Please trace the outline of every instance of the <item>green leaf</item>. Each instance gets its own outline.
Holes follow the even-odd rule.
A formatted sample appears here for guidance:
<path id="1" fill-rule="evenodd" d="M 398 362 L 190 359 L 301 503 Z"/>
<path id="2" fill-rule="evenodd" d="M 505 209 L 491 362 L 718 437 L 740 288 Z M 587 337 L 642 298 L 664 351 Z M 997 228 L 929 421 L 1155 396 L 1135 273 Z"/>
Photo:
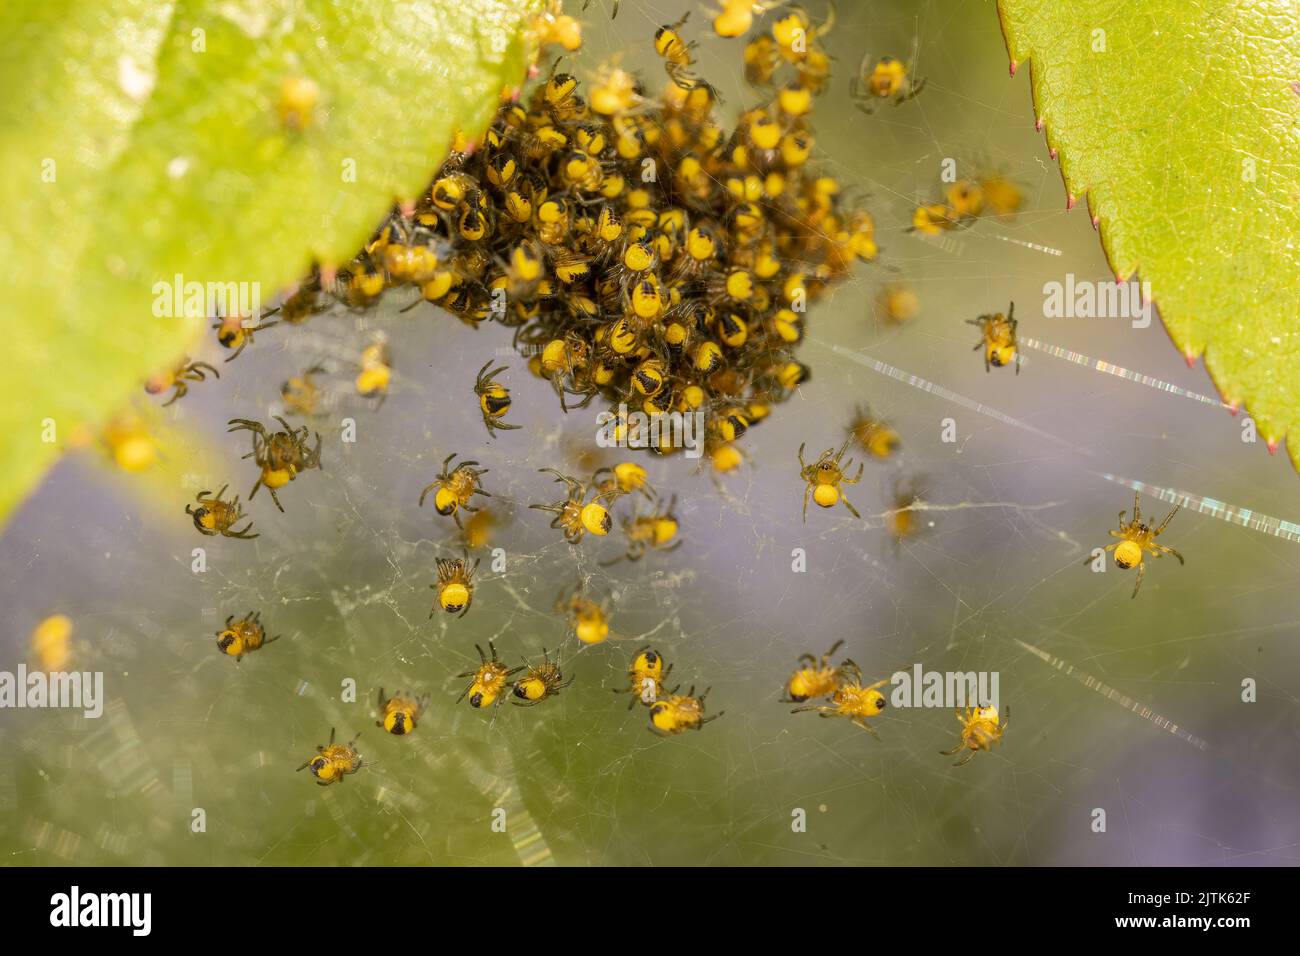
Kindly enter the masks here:
<path id="1" fill-rule="evenodd" d="M 1139 5 L 1108 0 L 998 0 L 1012 67 L 1030 60 L 1036 112 L 1059 159 L 1070 197 L 1086 197 L 1115 274 L 1147 280 L 1169 334 L 1190 363 L 1200 355 L 1226 402 L 1246 407 L 1271 448 L 1296 426 L 1300 410 L 1300 216 L 1300 27 L 1291 4 L 1267 0 L 1235 4 L 1214 0 L 1150 0 Z M 1287 446 L 1293 463 L 1300 469 L 1300 431 Z"/>
<path id="2" fill-rule="evenodd" d="M 311 262 L 345 263 L 395 200 L 416 198 L 442 160 L 457 128 L 476 133 L 488 123 L 504 87 L 523 82 L 528 44 L 522 29 L 539 0 L 347 0 L 122 0 L 88 3 L 71 0 L 19 0 L 0 19 L 0 261 L 7 366 L 0 380 L 0 521 L 7 517 L 77 432 L 95 426 L 141 386 L 146 376 L 176 361 L 211 331 L 203 318 L 155 316 L 156 282 L 242 283 L 265 304 L 309 270 Z M 280 108 L 286 81 L 314 83 L 317 99 L 301 127 L 284 121 Z"/>

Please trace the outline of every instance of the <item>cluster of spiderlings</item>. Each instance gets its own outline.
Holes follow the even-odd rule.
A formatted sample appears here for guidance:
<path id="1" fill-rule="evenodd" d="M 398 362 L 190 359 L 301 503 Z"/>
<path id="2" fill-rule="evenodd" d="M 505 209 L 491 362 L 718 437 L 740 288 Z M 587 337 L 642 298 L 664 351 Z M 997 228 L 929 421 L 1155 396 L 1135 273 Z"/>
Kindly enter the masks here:
<path id="1" fill-rule="evenodd" d="M 969 226 L 982 215 L 1007 216 L 1018 211 L 1023 197 L 1018 187 L 1000 176 L 989 176 L 978 180 L 960 179 L 947 186 L 943 201 L 919 204 L 913 212 L 912 227 L 914 231 L 929 235 Z"/>
<path id="2" fill-rule="evenodd" d="M 742 113 L 731 131 L 716 120 L 717 92 L 691 70 L 693 46 L 679 35 L 680 23 L 659 29 L 654 41 L 669 80 L 658 99 L 648 94 L 637 77 L 613 66 L 601 69 L 584 97 L 577 78 L 556 68 L 525 97 L 503 105 L 480 141 L 472 146 L 463 138 L 420 201 L 393 214 L 334 283 L 334 292 L 353 308 L 368 308 L 385 289 L 405 285 L 473 327 L 491 320 L 514 330 L 514 342 L 534 373 L 550 381 L 565 411 L 601 400 L 620 413 L 702 412 L 715 464 L 740 462 L 728 446 L 810 376 L 794 353 L 805 333 L 806 306 L 847 275 L 854 260 L 875 258 L 874 222 L 865 211 L 843 209 L 837 180 L 813 171 L 811 115 L 816 94 L 825 86 L 828 61 L 803 13 L 792 13 L 747 43 L 745 72 L 766 101 Z M 631 414 L 615 423 L 615 437 L 644 448 L 650 437 L 635 434 L 644 418 Z M 678 450 L 673 429 L 657 429 L 659 454 Z"/>

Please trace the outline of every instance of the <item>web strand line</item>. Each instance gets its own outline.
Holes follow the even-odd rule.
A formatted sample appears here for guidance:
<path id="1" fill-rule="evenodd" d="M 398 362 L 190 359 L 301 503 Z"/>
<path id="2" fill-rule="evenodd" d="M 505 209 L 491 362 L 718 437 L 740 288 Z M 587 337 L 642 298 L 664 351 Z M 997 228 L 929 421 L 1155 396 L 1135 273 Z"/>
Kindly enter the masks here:
<path id="1" fill-rule="evenodd" d="M 1217 519 L 1295 543 L 1300 543 L 1300 524 L 1196 494 L 1090 469 L 1082 469 L 1094 476 L 1171 504 L 1176 504 Z M 1091 452 L 1034 426 L 937 384 L 857 351 L 810 337 L 810 342 L 828 349 L 878 373 L 949 401 L 1000 422 L 1017 428 L 1087 457 L 1093 457 Z"/>
<path id="2" fill-rule="evenodd" d="M 1177 724 L 1155 712 L 1144 704 L 1126 695 L 1066 661 L 1018 639 L 1012 639 L 1020 646 L 1051 666 L 1147 721 L 1203 751 L 1208 750 L 1210 746 L 1208 742 L 1182 728 Z"/>
<path id="3" fill-rule="evenodd" d="M 1231 411 L 1236 411 L 1232 406 L 1219 400 L 1135 371 L 1064 348 L 1040 341 L 1034 338 L 1021 336 L 1017 338 L 1018 345 L 1034 349 L 1075 364 L 1125 379 L 1157 390 L 1219 408 Z"/>

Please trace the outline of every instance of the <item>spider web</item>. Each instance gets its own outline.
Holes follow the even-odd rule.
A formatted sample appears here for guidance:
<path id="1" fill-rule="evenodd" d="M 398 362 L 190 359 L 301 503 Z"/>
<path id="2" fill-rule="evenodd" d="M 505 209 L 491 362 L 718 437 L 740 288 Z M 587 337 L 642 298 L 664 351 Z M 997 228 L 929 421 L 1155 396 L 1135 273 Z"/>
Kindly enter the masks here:
<path id="1" fill-rule="evenodd" d="M 1067 215 L 1060 177 L 1032 123 L 1027 79 L 1008 80 L 996 19 L 987 3 L 931 0 L 844 8 L 827 41 L 837 69 L 816 117 L 820 162 L 867 198 L 884 252 L 809 313 L 811 381 L 741 441 L 749 461 L 719 486 L 693 461 L 634 454 L 664 497 L 677 493 L 683 548 L 606 566 L 624 548 L 618 534 L 570 547 L 530 505 L 562 497 L 542 466 L 582 476 L 629 455 L 595 454 L 596 407 L 566 414 L 491 323 L 476 331 L 399 293 L 362 318 L 342 310 L 260 334 L 254 346 L 166 413 L 222 453 L 219 473 L 196 470 L 171 496 L 144 503 L 85 454 L 63 464 L 0 540 L 0 589 L 15 667 L 35 621 L 58 608 L 77 622 L 74 667 L 105 672 L 107 707 L 98 721 L 59 711 L 0 712 L 0 848 L 11 863 L 322 864 L 362 863 L 1075 864 L 1296 863 L 1300 753 L 1297 552 L 1292 543 L 1184 510 L 1165 535 L 1189 562 L 1151 561 L 1141 594 L 1131 601 L 1132 575 L 1088 572 L 1081 563 L 1132 500 L 1103 471 L 1288 516 L 1296 476 L 1241 438 L 1239 419 L 1031 351 L 1021 370 L 985 372 L 963 319 L 1016 302 L 1023 335 L 1111 360 L 1198 393 L 1212 390 L 1201 369 L 1187 370 L 1161 330 L 1115 320 L 1042 318 L 1043 282 L 1110 277 L 1084 210 Z M 905 669 L 997 671 L 1015 719 L 1000 748 L 957 770 L 942 756 L 959 730 L 949 710 L 891 710 L 874 721 L 879 742 L 846 722 L 793 714 L 777 698 L 797 656 L 839 641 L 871 680 Z M 280 382 L 319 362 L 328 397 L 323 465 L 281 490 L 282 516 L 263 492 L 246 507 L 262 537 L 253 542 L 198 538 L 180 511 L 196 491 L 225 483 L 245 496 L 255 477 L 244 434 L 225 435 L 226 419 L 277 414 Z M 470 614 L 430 616 L 435 557 L 460 555 L 454 523 L 415 503 L 450 452 L 481 461 L 505 569 L 485 550 Z M 837 446 L 855 404 L 866 401 L 902 433 L 901 460 L 871 464 L 850 496 L 865 519 L 815 508 L 803 524 L 796 449 Z M 938 196 L 944 157 L 965 174 L 998 170 L 1025 188 L 1023 212 L 930 241 L 905 232 L 915 202 Z M 726 713 L 700 733 L 664 740 L 647 733 L 646 711 L 615 695 L 634 651 L 651 643 L 675 666 L 669 684 L 709 686 L 708 711 Z M 510 665 L 556 653 L 574 685 L 538 707 L 476 711 L 455 699 L 489 640 Z M 677 4 L 624 1 L 616 21 L 590 10 L 579 74 L 618 52 L 654 86 L 661 72 L 646 52 L 654 28 L 681 15 Z M 924 94 L 865 117 L 847 100 L 848 76 L 864 55 L 905 54 L 917 38 Z M 474 373 L 490 356 L 507 365 L 517 431 L 487 436 L 471 395 Z M 685 32 L 701 39 L 697 70 L 721 88 L 729 110 L 756 101 L 740 80 L 738 43 L 707 37 L 698 13 Z M 360 730 L 363 772 L 329 789 L 292 772 L 334 728 L 345 741 Z M 213 651 L 212 636 L 226 616 L 253 609 L 280 641 L 236 664 Z M 613 634 L 603 645 L 580 646 L 554 603 L 577 584 L 609 608 Z M 394 356 L 393 392 L 380 409 L 351 392 L 356 357 L 379 334 Z M 378 688 L 428 693 L 432 701 L 416 733 L 397 740 L 374 726 Z M 925 491 L 919 534 L 894 547 L 882 526 L 900 476 L 919 476 Z M 923 314 L 901 329 L 880 322 L 871 304 L 883 282 L 903 276 L 918 290 Z M 818 343 L 869 356 L 972 401 L 962 405 L 869 368 Z M 1259 702 L 1241 703 L 1242 679 L 1258 682 Z M 191 572 L 193 547 L 207 548 L 208 570 Z M 1094 807 L 1107 810 L 1107 833 L 1090 832 Z M 356 443 L 340 441 L 342 419 L 356 420 Z M 192 809 L 206 811 L 206 833 L 190 832 Z M 808 814 L 807 832 L 791 830 L 796 808 Z M 807 572 L 792 571 L 795 548 L 806 554 Z M 951 417 L 957 441 L 940 440 Z"/>

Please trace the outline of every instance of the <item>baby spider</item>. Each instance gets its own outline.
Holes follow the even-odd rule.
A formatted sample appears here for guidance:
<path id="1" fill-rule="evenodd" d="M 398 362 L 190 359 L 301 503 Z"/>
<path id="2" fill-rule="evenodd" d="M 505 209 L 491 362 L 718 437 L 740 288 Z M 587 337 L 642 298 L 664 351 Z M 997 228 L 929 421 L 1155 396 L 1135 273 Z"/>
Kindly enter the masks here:
<path id="1" fill-rule="evenodd" d="M 280 635 L 268 638 L 261 623 L 259 612 L 252 612 L 235 622 L 233 615 L 227 617 L 223 630 L 217 633 L 217 646 L 224 654 L 234 657 L 238 663 L 245 654 L 255 651 L 279 639 Z"/>
<path id="2" fill-rule="evenodd" d="M 624 462 L 611 467 L 606 466 L 598 469 L 593 476 L 593 484 L 600 492 L 613 492 L 628 493 L 639 491 L 647 497 L 653 497 L 654 489 L 648 482 L 646 469 L 640 465 L 632 462 Z"/>
<path id="3" fill-rule="evenodd" d="M 872 63 L 869 54 L 865 55 L 859 66 L 858 74 L 850 80 L 850 94 L 858 108 L 870 116 L 880 102 L 892 99 L 896 107 L 916 97 L 924 88 L 926 80 L 915 80 L 910 73 L 915 62 L 915 47 L 912 60 L 909 64 L 887 55 Z"/>
<path id="4" fill-rule="evenodd" d="M 803 455 L 805 444 L 801 444 L 798 454 L 801 471 L 800 476 L 806 483 L 803 507 L 803 516 L 805 523 L 809 496 L 821 507 L 830 508 L 841 501 L 854 517 L 860 517 L 859 513 L 843 494 L 840 484 L 855 484 L 860 480 L 864 465 L 860 463 L 858 473 L 852 478 L 846 476 L 853 460 L 841 465 L 841 461 L 850 441 L 846 440 L 837 451 L 827 448 L 811 466 L 805 463 Z"/>
<path id="5" fill-rule="evenodd" d="M 560 690 L 570 685 L 574 678 L 565 679 L 558 663 L 550 661 L 545 648 L 543 648 L 543 663 L 528 666 L 528 672 L 513 683 L 513 694 L 516 699 L 510 702 L 520 706 L 532 706 L 549 697 L 557 695 Z"/>
<path id="6" fill-rule="evenodd" d="M 1143 522 L 1139 504 L 1139 494 L 1135 492 L 1133 521 L 1125 521 L 1126 510 L 1119 513 L 1119 529 L 1110 531 L 1110 536 L 1122 539 L 1105 547 L 1104 551 L 1114 551 L 1114 560 L 1117 567 L 1124 570 L 1131 569 L 1135 564 L 1139 567 L 1132 598 L 1136 597 L 1145 573 L 1145 556 L 1149 553 L 1157 558 L 1170 553 L 1179 560 L 1180 565 L 1185 564 L 1183 556 L 1175 549 L 1156 543 L 1154 539 L 1163 532 L 1180 507 L 1176 505 L 1166 516 L 1157 528 Z M 1084 563 L 1091 563 L 1095 558 L 1090 554 Z"/>
<path id="7" fill-rule="evenodd" d="M 321 413 L 324 396 L 321 387 L 315 382 L 315 376 L 327 371 L 320 365 L 314 365 L 299 376 L 295 376 L 283 382 L 281 386 L 281 397 L 286 414 L 299 414 L 313 419 Z"/>
<path id="8" fill-rule="evenodd" d="M 462 617 L 468 613 L 474 589 L 472 577 L 479 564 L 479 559 L 475 560 L 473 566 L 468 566 L 467 559 L 451 559 L 437 558 L 436 562 L 438 581 L 429 587 L 438 591 L 438 602 L 428 617 L 433 618 L 435 607 L 440 606 L 445 611 Z"/>
<path id="9" fill-rule="evenodd" d="M 893 542 L 895 549 L 907 539 L 916 535 L 923 530 L 923 523 L 919 520 L 918 513 L 924 504 L 924 479 L 918 475 L 899 477 L 895 482 L 891 493 L 892 507 L 884 516 L 885 528 Z"/>
<path id="10" fill-rule="evenodd" d="M 678 89 L 689 92 L 701 87 L 709 90 L 711 97 L 720 102 L 717 91 L 690 69 L 694 61 L 693 51 L 697 44 L 693 41 L 688 42 L 682 37 L 680 30 L 686 23 L 690 15 L 689 11 L 674 24 L 660 26 L 656 31 L 654 37 L 654 46 L 657 53 L 661 56 L 666 73 L 672 82 Z"/>
<path id="11" fill-rule="evenodd" d="M 993 744 L 999 743 L 1009 723 L 1009 704 L 1005 716 L 1000 722 L 997 708 L 992 706 L 969 708 L 964 712 L 959 708 L 955 710 L 957 721 L 963 725 L 959 744 L 952 749 L 939 752 L 945 756 L 953 756 L 965 748 L 968 752 L 953 765 L 960 766 L 969 762 L 979 750 L 990 751 Z"/>
<path id="12" fill-rule="evenodd" d="M 509 677 L 525 668 L 522 665 L 509 670 L 500 660 L 493 644 L 490 640 L 491 658 L 486 657 L 479 646 L 475 644 L 481 663 L 477 668 L 457 675 L 459 677 L 473 677 L 472 681 L 457 699 L 457 704 L 469 694 L 469 704 L 475 708 L 485 708 L 499 702 L 501 693 L 505 687 Z"/>
<path id="13" fill-rule="evenodd" d="M 205 372 L 210 372 L 215 379 L 220 377 L 218 370 L 206 362 L 190 362 L 186 356 L 175 368 L 156 374 L 147 380 L 144 387 L 148 394 L 157 395 L 172 387 L 175 391 L 172 397 L 161 407 L 166 407 L 188 394 L 188 383 L 206 381 Z"/>
<path id="14" fill-rule="evenodd" d="M 556 604 L 556 611 L 568 615 L 571 627 L 578 640 L 585 644 L 596 644 L 604 642 L 608 638 L 610 627 L 605 609 L 601 604 L 582 594 L 582 585 L 578 584 L 568 596 L 561 592 Z"/>
<path id="15" fill-rule="evenodd" d="M 976 325 L 981 331 L 981 340 L 975 345 L 973 350 L 983 349 L 986 372 L 992 367 L 1003 367 L 1014 361 L 1018 376 L 1021 359 L 1016 336 L 1018 322 L 1014 318 L 1014 302 L 1012 302 L 1007 313 L 984 314 L 975 319 L 966 320 L 966 324 Z"/>
<path id="16" fill-rule="evenodd" d="M 838 667 L 841 679 L 832 695 L 830 705 L 808 705 L 792 709 L 792 713 L 815 711 L 823 718 L 845 717 L 880 740 L 878 733 L 867 723 L 867 718 L 876 716 L 886 708 L 886 697 L 876 689 L 889 683 L 888 677 L 867 686 L 862 686 L 860 669 L 851 661 L 846 661 Z"/>
<path id="17" fill-rule="evenodd" d="M 651 731 L 659 736 L 674 736 L 689 730 L 701 730 L 703 725 L 722 716 L 724 712 L 704 717 L 705 708 L 704 701 L 710 688 L 695 696 L 695 689 L 692 685 L 685 696 L 677 694 L 679 687 L 675 687 L 668 695 L 657 700 L 650 707 Z"/>
<path id="18" fill-rule="evenodd" d="M 474 513 L 464 524 L 461 528 L 459 537 L 461 545 L 467 550 L 475 550 L 486 547 L 492 539 L 494 530 L 502 521 L 490 510 L 484 509 Z"/>
<path id="19" fill-rule="evenodd" d="M 270 328 L 278 324 L 277 322 L 262 322 L 256 325 L 245 325 L 247 318 L 237 315 L 231 315 L 220 320 L 211 327 L 216 330 L 219 343 L 225 348 L 235 350 L 225 361 L 229 362 L 237 358 L 248 345 L 253 344 L 255 332 Z"/>
<path id="20" fill-rule="evenodd" d="M 233 531 L 233 526 L 244 519 L 237 494 L 230 502 L 223 501 L 223 496 L 229 485 L 223 485 L 214 497 L 210 491 L 200 491 L 196 497 L 198 508 L 186 505 L 186 513 L 192 516 L 195 527 L 203 534 L 209 536 L 219 535 L 249 540 L 258 537 L 260 534 L 248 534 L 252 526 L 252 520 L 242 529 Z"/>
<path id="21" fill-rule="evenodd" d="M 378 694 L 378 702 L 381 718 L 375 723 L 391 734 L 396 735 L 410 734 L 414 730 L 427 705 L 429 699 L 427 695 L 418 697 L 399 691 L 389 698 L 381 687 Z"/>
<path id="22" fill-rule="evenodd" d="M 521 428 L 516 424 L 507 424 L 501 420 L 511 407 L 511 397 L 508 389 L 495 380 L 495 376 L 507 370 L 507 366 L 502 366 L 490 371 L 491 360 L 482 367 L 477 376 L 474 391 L 479 400 L 483 421 L 490 434 L 497 430 L 509 430 Z"/>
<path id="23" fill-rule="evenodd" d="M 566 541 L 572 544 L 578 543 L 585 532 L 600 536 L 606 536 L 612 528 L 613 520 L 605 504 L 613 502 L 622 492 L 616 488 L 606 491 L 598 491 L 591 501 L 585 503 L 588 485 L 551 468 L 543 468 L 538 471 L 555 475 L 555 480 L 566 485 L 567 497 L 552 504 L 531 504 L 529 508 L 553 513 L 555 517 L 550 524 L 551 528 L 562 530 Z"/>
<path id="24" fill-rule="evenodd" d="M 843 644 L 843 640 L 839 640 L 819 659 L 808 653 L 802 654 L 798 659 L 799 667 L 785 684 L 785 695 L 780 702 L 802 703 L 810 699 L 830 696 L 836 692 L 845 673 L 856 673 L 856 665 L 846 660 L 842 666 L 834 667 L 829 665 L 829 660 Z"/>
<path id="25" fill-rule="evenodd" d="M 242 458 L 253 458 L 260 470 L 260 476 L 249 495 L 250 501 L 262 485 L 267 487 L 278 509 L 284 512 L 275 490 L 294 480 L 300 472 L 313 468 L 321 469 L 320 455 L 321 437 L 317 432 L 315 449 L 308 449 L 307 440 L 312 431 L 306 426 L 295 429 L 279 416 L 275 416 L 275 421 L 279 422 L 284 430 L 272 433 L 260 422 L 244 419 L 234 419 L 228 422 L 228 432 L 247 430 L 253 432 L 253 449 Z"/>
<path id="26" fill-rule="evenodd" d="M 604 567 L 625 559 L 635 561 L 641 559 L 647 551 L 671 552 L 682 544 L 682 540 L 675 540 L 679 526 L 675 513 L 676 496 L 674 495 L 662 513 L 654 506 L 649 514 L 642 515 L 637 508 L 631 518 L 624 519 L 622 525 L 629 544 L 625 554 L 611 561 L 601 562 Z"/>
<path id="27" fill-rule="evenodd" d="M 386 341 L 381 340 L 364 347 L 359 360 L 359 371 L 354 382 L 357 393 L 363 398 L 378 398 L 375 408 L 376 412 L 386 401 L 392 377 L 392 360 L 391 353 Z"/>
<path id="28" fill-rule="evenodd" d="M 331 732 L 328 745 L 321 745 L 317 747 L 318 754 L 297 768 L 297 772 L 310 767 L 318 785 L 325 786 L 342 780 L 346 776 L 356 772 L 362 767 L 362 759 L 354 747 L 359 734 L 347 744 L 335 744 L 335 728 L 331 728 Z"/>
<path id="29" fill-rule="evenodd" d="M 440 515 L 453 517 L 458 527 L 463 528 L 459 514 L 461 509 L 472 513 L 480 510 L 468 504 L 474 494 L 491 497 L 490 493 L 483 490 L 479 482 L 480 476 L 487 473 L 488 469 L 477 469 L 478 462 L 474 460 L 463 461 L 453 469 L 448 469 L 457 453 L 453 453 L 444 460 L 441 472 L 436 476 L 435 481 L 423 489 L 419 501 L 421 508 L 429 490 L 435 490 L 434 507 Z"/>
<path id="30" fill-rule="evenodd" d="M 867 407 L 859 404 L 848 427 L 849 434 L 868 455 L 882 461 L 891 458 L 899 449 L 901 441 L 897 431 L 883 420 L 873 415 Z"/>
<path id="31" fill-rule="evenodd" d="M 627 709 L 631 710 L 638 702 L 651 707 L 659 698 L 663 691 L 663 682 L 672 670 L 672 663 L 666 666 L 662 655 L 647 645 L 637 652 L 628 670 L 628 686 L 624 688 L 613 688 L 614 693 L 628 693 L 632 695 Z"/>
<path id="32" fill-rule="evenodd" d="M 780 0 L 720 0 L 720 9 L 706 11 L 715 15 L 712 23 L 715 32 L 719 37 L 730 38 L 739 37 L 750 31 L 755 15 L 761 15 L 781 5 Z"/>

